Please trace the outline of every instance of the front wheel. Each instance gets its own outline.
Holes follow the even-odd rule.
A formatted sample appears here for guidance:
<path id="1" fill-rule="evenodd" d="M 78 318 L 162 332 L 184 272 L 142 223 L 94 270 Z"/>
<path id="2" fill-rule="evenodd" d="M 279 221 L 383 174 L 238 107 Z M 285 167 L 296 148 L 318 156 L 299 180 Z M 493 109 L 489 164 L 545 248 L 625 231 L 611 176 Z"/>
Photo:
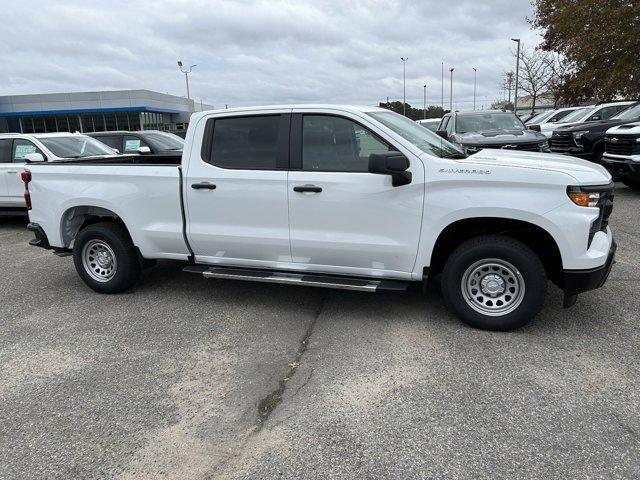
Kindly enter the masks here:
<path id="1" fill-rule="evenodd" d="M 141 273 L 140 265 L 135 248 L 128 234 L 124 228 L 117 224 L 109 222 L 103 222 L 90 225 L 81 231 L 76 238 L 73 251 L 74 264 L 79 275 L 86 285 L 99 293 L 118 293 L 127 289 L 137 282 Z"/>
<path id="2" fill-rule="evenodd" d="M 447 260 L 442 277 L 443 296 L 448 307 L 458 315 L 462 321 L 475 328 L 490 330 L 507 331 L 519 328 L 530 322 L 542 308 L 546 294 L 547 282 L 545 270 L 538 256 L 525 244 L 512 238 L 498 235 L 485 235 L 468 240 L 458 247 Z"/>

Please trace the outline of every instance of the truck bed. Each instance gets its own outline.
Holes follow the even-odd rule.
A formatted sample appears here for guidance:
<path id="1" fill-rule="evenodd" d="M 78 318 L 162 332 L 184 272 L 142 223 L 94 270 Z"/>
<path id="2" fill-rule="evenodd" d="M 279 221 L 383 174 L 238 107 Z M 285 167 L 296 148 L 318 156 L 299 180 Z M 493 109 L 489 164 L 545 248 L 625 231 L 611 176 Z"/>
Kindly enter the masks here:
<path id="1" fill-rule="evenodd" d="M 150 155 L 123 155 L 115 157 L 113 156 L 105 156 L 85 158 L 59 160 L 52 162 L 37 162 L 37 165 L 55 166 L 56 165 L 139 165 L 168 166 L 179 166 L 181 163 L 181 154 L 175 155 Z M 36 163 L 26 162 L 34 166 Z"/>

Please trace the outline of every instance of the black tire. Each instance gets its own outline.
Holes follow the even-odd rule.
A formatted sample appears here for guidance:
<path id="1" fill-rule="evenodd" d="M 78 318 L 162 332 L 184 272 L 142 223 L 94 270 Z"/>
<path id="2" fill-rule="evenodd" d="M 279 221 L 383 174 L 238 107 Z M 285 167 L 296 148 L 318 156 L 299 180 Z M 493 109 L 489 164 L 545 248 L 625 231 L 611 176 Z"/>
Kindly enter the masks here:
<path id="1" fill-rule="evenodd" d="M 540 311 L 544 303 L 547 287 L 547 280 L 544 267 L 539 258 L 527 245 L 515 239 L 499 235 L 484 235 L 469 240 L 460 245 L 450 256 L 445 264 L 441 282 L 443 295 L 446 305 L 464 322 L 473 327 L 486 330 L 509 331 L 522 327 L 531 321 Z M 495 289 L 496 297 L 482 293 L 482 288 Z M 490 315 L 482 312 L 496 308 Z M 474 291 L 473 282 L 479 286 Z"/>
<path id="2" fill-rule="evenodd" d="M 79 275 L 86 285 L 97 292 L 109 294 L 117 293 L 127 290 L 139 280 L 141 273 L 140 263 L 135 248 L 127 231 L 120 225 L 110 222 L 103 222 L 90 225 L 79 232 L 76 238 L 73 251 L 74 264 Z M 106 258 L 101 266 L 97 257 L 105 252 Z M 115 262 L 111 261 L 109 270 L 109 260 L 115 258 Z M 87 264 L 85 267 L 85 258 L 87 258 Z M 89 269 L 95 271 L 90 273 Z"/>
<path id="3" fill-rule="evenodd" d="M 623 181 L 624 185 L 625 185 L 629 188 L 635 190 L 640 190 L 640 181 Z"/>

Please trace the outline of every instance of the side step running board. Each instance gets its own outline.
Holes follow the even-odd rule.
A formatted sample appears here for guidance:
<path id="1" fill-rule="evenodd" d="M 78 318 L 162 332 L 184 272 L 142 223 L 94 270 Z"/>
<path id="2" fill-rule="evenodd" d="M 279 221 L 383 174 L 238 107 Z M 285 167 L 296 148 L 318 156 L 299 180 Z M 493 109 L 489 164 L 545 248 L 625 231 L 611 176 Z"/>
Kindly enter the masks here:
<path id="1" fill-rule="evenodd" d="M 406 282 L 380 279 L 370 279 L 313 274 L 274 271 L 225 267 L 214 267 L 199 265 L 192 265 L 184 268 L 184 272 L 201 274 L 204 278 L 212 278 L 253 281 L 257 282 L 311 286 L 326 288 L 373 292 L 386 291 L 405 292 L 410 284 Z"/>

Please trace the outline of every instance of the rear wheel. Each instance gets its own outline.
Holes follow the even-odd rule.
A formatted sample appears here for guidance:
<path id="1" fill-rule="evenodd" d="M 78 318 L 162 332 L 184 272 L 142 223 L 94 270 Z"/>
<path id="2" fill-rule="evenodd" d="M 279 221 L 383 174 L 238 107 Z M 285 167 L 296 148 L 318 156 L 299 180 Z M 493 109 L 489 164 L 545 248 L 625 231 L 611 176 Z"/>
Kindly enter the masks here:
<path id="1" fill-rule="evenodd" d="M 466 323 L 475 328 L 505 331 L 516 329 L 529 323 L 542 308 L 546 294 L 547 282 L 545 270 L 539 258 L 528 246 L 517 240 L 499 235 L 487 235 L 474 238 L 463 243 L 450 256 L 445 265 L 442 277 L 442 289 L 446 304 Z"/>
<path id="2" fill-rule="evenodd" d="M 102 293 L 117 293 L 126 290 L 138 281 L 141 273 L 140 265 L 135 248 L 126 230 L 118 224 L 106 222 L 91 225 L 80 231 L 75 241 L 73 254 L 75 267 L 79 275 L 86 284 L 95 291 Z"/>
<path id="3" fill-rule="evenodd" d="M 628 187 L 634 190 L 640 190 L 640 181 L 625 181 L 622 183 Z"/>

